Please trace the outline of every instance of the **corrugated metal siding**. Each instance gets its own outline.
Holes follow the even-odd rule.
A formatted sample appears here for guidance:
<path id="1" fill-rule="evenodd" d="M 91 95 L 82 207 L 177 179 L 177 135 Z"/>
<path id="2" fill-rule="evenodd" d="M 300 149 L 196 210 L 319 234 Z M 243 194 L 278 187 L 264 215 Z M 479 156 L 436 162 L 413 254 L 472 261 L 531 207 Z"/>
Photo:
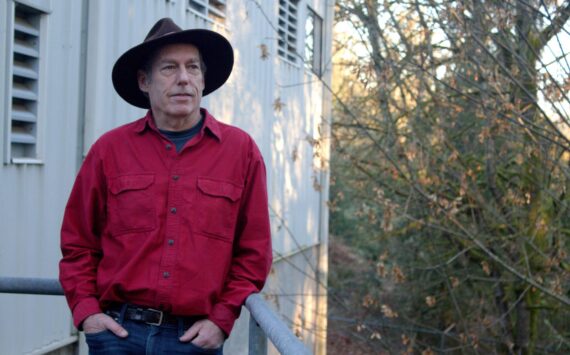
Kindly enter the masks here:
<path id="1" fill-rule="evenodd" d="M 0 165 L 0 225 L 2 229 L 0 241 L 0 276 L 40 277 L 57 277 L 58 272 L 60 223 L 63 210 L 76 169 L 77 122 L 80 85 L 78 77 L 80 53 L 81 2 L 74 0 L 51 1 L 50 12 L 46 17 L 46 44 L 42 59 L 41 83 L 45 84 L 40 90 L 40 101 L 45 104 L 39 116 L 40 134 L 41 165 Z M 0 354 L 15 354 L 30 353 L 48 347 L 58 341 L 69 338 L 71 329 L 69 313 L 63 297 L 0 295 Z M 1 28 L 4 24 L 10 1 L 0 1 Z M 2 76 L 1 85 L 12 81 Z M 3 61 L 0 72 L 4 75 L 6 66 Z M 0 52 L 1 58 L 12 58 L 4 53 Z M 0 31 L 2 38 L 6 38 L 7 32 Z M 0 91 L 1 99 L 5 98 L 4 92 Z"/>
<path id="2" fill-rule="evenodd" d="M 46 130 L 45 162 L 43 166 L 15 167 L 9 166 L 0 168 L 2 186 L 1 201 L 9 201 L 0 208 L 1 225 L 8 225 L 0 246 L 0 272 L 5 276 L 36 276 L 55 277 L 57 271 L 59 226 L 64 205 L 75 174 L 76 165 L 75 144 L 81 140 L 83 155 L 100 135 L 112 128 L 142 116 L 145 112 L 129 105 L 116 95 L 111 82 L 111 70 L 116 58 L 132 46 L 141 42 L 149 29 L 159 17 L 168 16 L 184 28 L 200 27 L 213 29 L 226 35 L 234 45 L 236 62 L 233 73 L 225 86 L 203 100 L 203 104 L 220 120 L 241 127 L 252 135 L 260 147 L 267 165 L 270 201 L 272 212 L 272 234 L 276 258 L 283 256 L 275 267 L 269 287 L 271 293 L 299 293 L 297 297 L 288 296 L 282 300 L 290 305 L 277 308 L 288 318 L 304 317 L 310 326 L 300 332 L 309 346 L 318 342 L 316 315 L 323 310 L 316 280 L 327 271 L 321 255 L 326 255 L 326 214 L 325 203 L 327 190 L 315 155 L 317 147 L 310 143 L 319 137 L 319 126 L 329 107 L 322 101 L 326 94 L 322 84 L 300 64 L 296 67 L 277 57 L 277 0 L 227 0 L 227 18 L 223 25 L 216 24 L 186 8 L 187 0 L 84 0 L 88 8 L 85 86 L 85 117 L 79 113 L 80 57 L 79 53 L 80 1 L 60 0 L 53 2 L 53 10 L 50 16 L 49 95 L 50 100 L 49 116 L 51 121 Z M 0 353 L 19 353 L 32 351 L 55 339 L 65 339 L 70 333 L 69 313 L 62 298 L 0 295 L 0 305 L 10 316 L 0 320 Z M 325 19 L 330 31 L 333 0 L 312 0 L 308 4 Z M 307 2 L 300 1 L 298 48 L 303 48 L 302 41 Z M 25 335 L 30 324 L 47 333 L 35 339 L 14 339 L 14 335 Z M 77 137 L 78 124 L 83 118 L 85 125 L 83 136 Z M 228 353 L 244 347 L 232 339 Z M 18 326 L 8 332 L 10 322 L 3 319 L 15 319 Z M 34 318 L 32 312 L 39 312 L 40 322 L 29 323 Z M 26 309 L 26 317 L 17 317 L 18 308 Z M 269 58 L 261 58 L 262 46 L 266 46 Z M 314 181 L 324 186 L 323 192 L 314 188 Z M 277 100 L 283 104 L 281 110 L 274 108 Z M 299 267 L 306 272 L 293 271 Z M 49 312 L 42 308 L 47 303 Z"/>
<path id="3" fill-rule="evenodd" d="M 237 68 L 228 87 L 238 104 L 233 107 L 234 114 L 244 118 L 234 122 L 237 126 L 242 126 L 254 136 L 264 154 L 268 168 L 270 203 L 274 213 L 273 226 L 274 249 L 280 254 L 287 254 L 302 246 L 312 245 L 318 242 L 318 192 L 313 189 L 312 176 L 312 163 L 313 147 L 307 142 L 306 138 L 313 135 L 313 120 L 320 117 L 320 112 L 307 113 L 308 101 L 321 102 L 321 95 L 311 96 L 313 86 L 303 85 L 308 79 L 302 66 L 297 67 L 289 64 L 277 57 L 277 35 L 275 31 L 277 14 L 277 1 L 260 1 L 258 6 L 252 1 L 232 1 L 231 11 L 232 15 L 229 25 L 232 42 L 235 46 L 238 59 Z M 261 58 L 261 45 L 267 46 L 269 56 L 266 60 Z M 281 110 L 274 109 L 277 102 L 283 103 Z M 219 95 L 215 99 L 223 101 L 228 95 Z"/>

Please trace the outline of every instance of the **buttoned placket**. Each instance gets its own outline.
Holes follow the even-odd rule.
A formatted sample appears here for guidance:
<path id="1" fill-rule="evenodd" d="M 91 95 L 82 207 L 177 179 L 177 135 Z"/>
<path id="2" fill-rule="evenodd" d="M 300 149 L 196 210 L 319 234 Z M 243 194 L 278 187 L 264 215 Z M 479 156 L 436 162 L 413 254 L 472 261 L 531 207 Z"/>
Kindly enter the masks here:
<path id="1" fill-rule="evenodd" d="M 169 173 L 167 195 L 167 209 L 165 227 L 166 225 L 163 243 L 162 254 L 159 270 L 159 276 L 157 296 L 158 303 L 161 309 L 169 310 L 171 303 L 172 290 L 176 281 L 176 258 L 178 250 L 178 243 L 180 224 L 180 213 L 182 205 L 182 191 L 181 187 L 182 177 L 178 171 L 179 161 L 179 156 L 173 144 L 167 141 L 164 145 L 165 159 L 169 168 Z"/>

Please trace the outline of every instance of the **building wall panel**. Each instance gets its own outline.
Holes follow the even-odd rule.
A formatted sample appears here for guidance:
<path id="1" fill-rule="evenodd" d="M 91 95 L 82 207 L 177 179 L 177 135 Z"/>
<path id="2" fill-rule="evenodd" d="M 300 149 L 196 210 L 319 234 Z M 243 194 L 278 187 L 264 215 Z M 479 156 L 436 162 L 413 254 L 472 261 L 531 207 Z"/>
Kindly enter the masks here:
<path id="1" fill-rule="evenodd" d="M 143 116 L 145 111 L 131 106 L 116 95 L 111 82 L 111 70 L 116 59 L 126 50 L 142 41 L 150 28 L 159 17 L 169 16 L 184 28 L 210 28 L 227 36 L 235 49 L 234 71 L 226 85 L 203 100 L 203 104 L 220 120 L 242 128 L 251 134 L 258 144 L 266 161 L 275 263 L 266 291 L 285 321 L 298 331 L 308 346 L 318 350 L 319 336 L 314 333 L 323 327 L 322 283 L 326 273 L 326 222 L 327 175 L 321 167 L 319 157 L 328 142 L 315 143 L 320 139 L 322 122 L 329 116 L 326 91 L 322 82 L 299 62 L 295 65 L 280 59 L 277 54 L 277 0 L 227 0 L 226 21 L 221 25 L 187 8 L 187 0 L 59 0 L 50 2 L 46 86 L 46 116 L 43 165 L 0 166 L 0 218 L 4 228 L 0 245 L 0 276 L 56 277 L 59 257 L 59 228 L 64 207 L 80 161 L 97 138 L 110 129 Z M 0 309 L 9 316 L 0 320 L 0 353 L 32 353 L 69 340 L 74 333 L 68 310 L 62 297 L 0 295 Z M 320 12 L 330 31 L 333 0 L 299 1 L 299 40 L 302 45 L 306 5 Z M 227 353 L 240 354 L 245 348 L 243 336 L 232 335 Z M 235 334 L 247 332 L 241 320 Z M 28 338 L 30 324 L 34 324 L 34 340 Z M 5 67 L 5 55 L 0 55 L 0 68 Z M 6 8 L 7 0 L 0 0 L 0 9 Z M 7 34 L 0 22 L 0 36 Z M 87 31 L 81 36 L 82 27 Z M 82 45 L 86 53 L 82 56 Z"/>
<path id="2" fill-rule="evenodd" d="M 42 51 L 40 100 L 44 108 L 39 115 L 40 134 L 39 141 L 41 164 L 0 164 L 0 237 L 0 277 L 35 277 L 56 278 L 58 273 L 59 249 L 59 230 L 64 207 L 76 170 L 77 125 L 80 103 L 80 82 L 78 74 L 81 60 L 80 50 L 81 40 L 82 2 L 70 0 L 52 1 L 25 1 L 26 4 L 48 4 L 45 26 L 45 47 Z M 63 297 L 20 295 L 0 295 L 0 354 L 18 354 L 40 352 L 62 341 L 69 341 L 71 334 L 70 316 Z M 12 1 L 2 0 L 0 4 L 2 24 Z M 0 68 L 2 86 L 12 81 L 6 78 L 6 62 Z M 0 34 L 4 39 L 11 35 L 5 29 Z M 1 48 L 0 53 L 2 58 L 11 58 Z M 5 135 L 1 134 L 0 138 L 3 148 Z M 5 92 L 0 91 L 2 101 L 6 98 Z M 6 117 L 2 116 L 0 120 L 4 125 Z"/>

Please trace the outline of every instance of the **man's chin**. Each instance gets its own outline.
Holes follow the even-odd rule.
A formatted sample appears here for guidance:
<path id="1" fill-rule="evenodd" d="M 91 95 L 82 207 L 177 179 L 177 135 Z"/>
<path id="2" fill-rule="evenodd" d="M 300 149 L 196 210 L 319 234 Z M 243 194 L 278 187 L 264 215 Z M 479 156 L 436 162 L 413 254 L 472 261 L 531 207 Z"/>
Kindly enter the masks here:
<path id="1" fill-rule="evenodd" d="M 195 108 L 183 107 L 174 107 L 168 111 L 168 114 L 173 117 L 187 118 L 188 117 L 192 116 L 198 112 L 199 112 L 199 108 L 193 109 Z"/>

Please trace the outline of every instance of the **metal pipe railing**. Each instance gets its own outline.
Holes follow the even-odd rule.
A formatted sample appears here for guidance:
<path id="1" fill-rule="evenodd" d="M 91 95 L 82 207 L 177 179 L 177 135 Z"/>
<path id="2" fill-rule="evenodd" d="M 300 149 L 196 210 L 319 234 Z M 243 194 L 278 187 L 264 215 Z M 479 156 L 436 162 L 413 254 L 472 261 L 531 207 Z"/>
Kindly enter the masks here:
<path id="1" fill-rule="evenodd" d="M 246 300 L 245 306 L 250 311 L 249 338 L 249 355 L 265 355 L 267 352 L 267 339 L 268 337 L 281 354 L 290 355 L 307 355 L 311 354 L 303 344 L 291 331 L 267 304 L 260 294 L 252 294 Z M 50 295 L 63 295 L 63 289 L 57 279 L 28 278 L 4 277 L 0 277 L 0 293 L 25 294 Z"/>
<path id="2" fill-rule="evenodd" d="M 251 316 L 250 321 L 254 320 L 264 332 L 281 354 L 304 355 L 311 354 L 303 344 L 291 331 L 266 303 L 260 294 L 252 294 L 246 299 L 245 306 L 250 312 Z M 250 346 L 250 355 L 257 354 L 251 352 Z M 251 341 L 251 332 L 250 334 L 250 343 Z"/>
<path id="3" fill-rule="evenodd" d="M 50 295 L 64 295 L 62 287 L 57 279 L 28 278 L 6 277 L 0 277 L 0 293 L 25 294 Z"/>

